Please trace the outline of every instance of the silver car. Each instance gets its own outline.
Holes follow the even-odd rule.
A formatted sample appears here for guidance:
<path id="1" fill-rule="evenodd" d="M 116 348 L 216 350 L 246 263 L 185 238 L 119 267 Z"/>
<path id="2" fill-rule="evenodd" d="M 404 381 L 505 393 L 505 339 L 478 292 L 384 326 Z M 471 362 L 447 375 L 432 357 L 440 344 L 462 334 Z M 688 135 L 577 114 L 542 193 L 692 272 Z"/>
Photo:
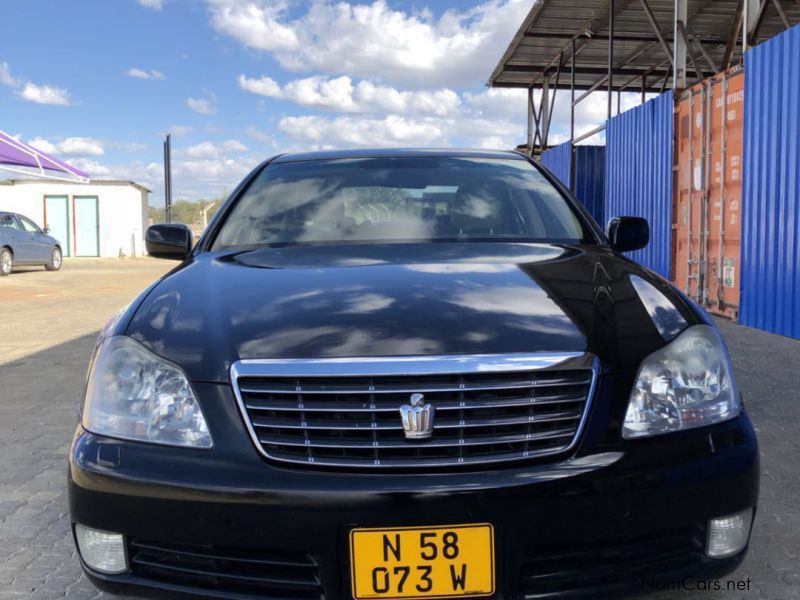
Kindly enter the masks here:
<path id="1" fill-rule="evenodd" d="M 48 271 L 56 271 L 60 269 L 62 264 L 62 251 L 60 242 L 48 234 L 50 229 L 43 230 L 30 219 L 22 215 L 8 212 L 0 212 L 0 276 L 5 276 L 10 274 L 15 266 L 43 265 Z"/>

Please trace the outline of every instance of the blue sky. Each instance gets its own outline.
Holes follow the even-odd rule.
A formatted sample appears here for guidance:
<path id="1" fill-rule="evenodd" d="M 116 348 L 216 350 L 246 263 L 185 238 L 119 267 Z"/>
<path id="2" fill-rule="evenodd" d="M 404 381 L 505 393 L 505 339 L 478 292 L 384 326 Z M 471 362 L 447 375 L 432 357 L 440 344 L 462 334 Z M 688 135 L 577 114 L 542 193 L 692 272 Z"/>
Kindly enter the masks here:
<path id="1" fill-rule="evenodd" d="M 87 170 L 95 178 L 130 178 L 152 188 L 152 203 L 162 202 L 161 142 L 166 131 L 173 132 L 175 197 L 192 199 L 215 197 L 229 190 L 254 165 L 276 152 L 355 146 L 476 146 L 509 148 L 523 141 L 526 127 L 524 91 L 486 89 L 484 83 L 530 7 L 530 0 L 443 1 L 221 0 L 32 0 L 22 2 L 2 1 L 0 35 L 0 129 Z M 579 128 L 591 128 L 601 117 L 605 101 L 600 97 L 579 116 Z M 566 107 L 557 107 L 555 134 L 564 129 Z"/>

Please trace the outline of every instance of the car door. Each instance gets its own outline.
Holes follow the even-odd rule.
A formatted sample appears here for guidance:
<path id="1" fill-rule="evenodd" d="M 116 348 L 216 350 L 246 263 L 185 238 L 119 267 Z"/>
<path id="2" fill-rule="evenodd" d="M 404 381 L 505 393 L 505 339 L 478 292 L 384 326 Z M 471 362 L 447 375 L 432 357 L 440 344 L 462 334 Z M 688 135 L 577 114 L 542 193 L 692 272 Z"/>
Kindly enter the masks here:
<path id="1" fill-rule="evenodd" d="M 43 232 L 35 223 L 25 216 L 17 215 L 17 218 L 23 230 L 22 236 L 25 238 L 24 244 L 27 244 L 26 255 L 30 257 L 23 260 L 45 263 L 49 261 L 50 253 L 50 243 Z"/>
<path id="2" fill-rule="evenodd" d="M 11 214 L 2 214 L 0 217 L 0 245 L 4 246 L 8 245 L 13 253 L 15 260 L 24 260 L 20 258 L 20 251 L 24 256 L 23 242 L 21 238 L 23 234 L 17 221 L 15 216 Z"/>

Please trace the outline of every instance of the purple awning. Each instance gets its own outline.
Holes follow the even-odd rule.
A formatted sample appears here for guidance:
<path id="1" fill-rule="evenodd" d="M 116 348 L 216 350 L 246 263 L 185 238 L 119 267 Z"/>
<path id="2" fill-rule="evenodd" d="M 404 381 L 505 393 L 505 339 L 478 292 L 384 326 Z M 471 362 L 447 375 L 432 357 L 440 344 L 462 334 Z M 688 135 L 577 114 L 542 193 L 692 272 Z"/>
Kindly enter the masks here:
<path id="1" fill-rule="evenodd" d="M 61 172 L 85 180 L 90 179 L 88 174 L 29 145 L 15 139 L 0 130 L 0 169 L 3 165 L 15 167 L 22 167 Z M 16 173 L 13 169 L 6 169 Z"/>

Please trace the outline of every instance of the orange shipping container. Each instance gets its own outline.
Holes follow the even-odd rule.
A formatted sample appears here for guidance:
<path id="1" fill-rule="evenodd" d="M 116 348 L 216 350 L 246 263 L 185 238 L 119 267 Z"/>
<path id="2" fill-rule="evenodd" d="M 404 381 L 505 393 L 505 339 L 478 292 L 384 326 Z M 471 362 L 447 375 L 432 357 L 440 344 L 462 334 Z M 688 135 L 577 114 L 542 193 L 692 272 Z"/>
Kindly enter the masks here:
<path id="1" fill-rule="evenodd" d="M 676 136 L 673 195 L 672 280 L 693 299 L 712 312 L 736 319 L 739 305 L 741 175 L 744 89 L 744 73 L 739 67 L 710 78 L 685 91 L 677 102 L 674 131 Z"/>

